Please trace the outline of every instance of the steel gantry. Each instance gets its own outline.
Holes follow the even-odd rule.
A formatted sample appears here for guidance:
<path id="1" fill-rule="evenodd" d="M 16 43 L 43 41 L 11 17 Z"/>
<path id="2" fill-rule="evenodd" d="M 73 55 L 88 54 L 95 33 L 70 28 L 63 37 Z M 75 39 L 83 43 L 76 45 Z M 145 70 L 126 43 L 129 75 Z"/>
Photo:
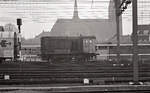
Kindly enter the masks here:
<path id="1" fill-rule="evenodd" d="M 138 39 L 137 30 L 138 26 L 137 22 L 138 20 L 137 15 L 138 17 L 137 12 L 137 0 L 132 0 L 132 7 L 133 11 L 132 9 L 133 26 L 132 40 L 133 42 L 133 60 L 132 58 L 133 64 L 133 80 L 134 84 L 139 84 L 139 70 L 138 66 L 139 68 L 138 59 Z M 118 0 L 114 0 L 116 9 L 116 16 L 117 32 L 117 60 L 119 63 L 120 59 L 120 38 L 119 23 L 119 18 L 122 14 L 127 8 L 127 7 L 131 2 L 131 0 L 121 0 L 123 1 Z"/>

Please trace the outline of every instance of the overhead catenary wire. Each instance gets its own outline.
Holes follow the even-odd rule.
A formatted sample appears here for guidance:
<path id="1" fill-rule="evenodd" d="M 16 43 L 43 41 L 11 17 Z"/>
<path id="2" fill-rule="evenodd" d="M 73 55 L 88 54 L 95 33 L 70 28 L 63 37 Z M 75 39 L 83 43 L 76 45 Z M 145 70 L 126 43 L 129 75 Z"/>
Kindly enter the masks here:
<path id="1" fill-rule="evenodd" d="M 71 13 L 68 13 L 72 11 L 72 5 L 74 1 L 74 0 L 67 1 L 65 0 L 58 1 L 52 0 L 54 1 L 46 0 L 41 0 L 35 1 L 37 0 L 32 0 L 28 1 L 28 2 L 25 0 L 20 0 L 16 1 L 12 0 L 6 1 L 2 0 L 4 1 L 0 1 L 0 10 L 7 9 L 14 9 L 14 11 L 17 7 L 17 11 L 11 12 L 13 11 L 9 11 L 8 13 L 14 15 L 23 15 L 24 13 L 28 14 L 37 15 L 48 15 L 46 16 L 56 15 L 60 14 L 61 15 L 60 13 L 56 13 L 62 11 L 62 13 L 65 12 L 67 12 L 70 17 L 71 15 Z M 108 4 L 109 2 L 109 0 L 77 0 L 80 2 L 78 2 L 80 6 L 79 9 L 80 11 L 78 12 L 83 12 L 84 14 L 84 11 L 91 13 L 93 13 L 92 11 L 97 14 L 97 16 L 101 15 L 102 14 L 106 14 L 109 12 L 107 11 L 100 11 L 100 9 L 102 10 L 106 9 L 106 6 L 104 5 L 102 6 L 98 4 Z M 150 8 L 149 9 L 150 3 L 150 1 L 148 0 L 138 0 L 139 5 L 138 10 L 140 11 L 144 11 L 143 14 L 141 12 L 138 16 L 139 20 L 143 20 L 145 19 L 150 20 L 150 12 L 149 14 Z M 51 7 L 46 8 L 45 5 L 55 6 L 62 7 L 66 7 L 66 10 L 60 10 L 59 8 L 55 11 L 52 11 L 55 9 Z M 131 12 L 131 8 L 127 9 L 127 12 L 123 13 L 125 19 L 126 18 L 131 17 L 130 12 Z M 38 7 L 39 7 L 45 11 L 36 12 Z M 87 10 L 86 8 L 89 6 L 89 3 L 92 9 Z M 95 4 L 97 4 L 96 8 L 95 5 Z M 22 2 L 25 1 L 26 1 L 26 2 Z M 83 3 L 85 4 L 80 4 Z M 21 8 L 23 9 L 18 9 Z M 112 13 L 111 11 L 110 14 Z M 43 18 L 42 16 L 41 18 Z"/>

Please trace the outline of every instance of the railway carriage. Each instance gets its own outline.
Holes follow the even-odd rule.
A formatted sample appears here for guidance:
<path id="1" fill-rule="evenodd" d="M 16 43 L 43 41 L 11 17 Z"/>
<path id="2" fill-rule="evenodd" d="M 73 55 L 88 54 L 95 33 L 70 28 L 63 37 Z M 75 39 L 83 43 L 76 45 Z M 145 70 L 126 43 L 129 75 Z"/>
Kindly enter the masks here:
<path id="1" fill-rule="evenodd" d="M 6 31 L 4 32 L 0 32 L 0 62 L 1 62 L 7 59 L 12 60 L 14 59 L 15 53 L 13 52 L 17 51 L 16 54 L 18 57 L 19 55 L 19 50 L 18 52 L 19 48 L 18 45 L 19 47 L 19 43 L 16 42 L 20 42 L 20 38 L 19 34 L 18 34 L 15 32 Z"/>

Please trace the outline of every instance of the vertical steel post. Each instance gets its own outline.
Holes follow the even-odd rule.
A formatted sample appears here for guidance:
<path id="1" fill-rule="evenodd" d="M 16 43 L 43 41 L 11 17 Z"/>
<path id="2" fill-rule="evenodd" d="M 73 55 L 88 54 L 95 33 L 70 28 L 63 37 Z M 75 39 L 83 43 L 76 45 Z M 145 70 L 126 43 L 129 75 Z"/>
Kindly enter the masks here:
<path id="1" fill-rule="evenodd" d="M 17 54 L 18 52 L 17 49 L 18 51 L 17 46 L 18 46 L 17 43 L 17 34 L 18 33 L 14 32 L 14 60 L 16 63 L 17 59 Z"/>
<path id="2" fill-rule="evenodd" d="M 138 22 L 137 24 L 138 20 L 137 15 L 137 0 L 132 0 L 132 8 L 133 10 L 132 14 L 133 22 L 133 31 L 132 36 L 133 34 L 132 38 L 133 42 L 133 78 L 134 84 L 138 84 L 139 79 L 139 75 L 138 60 L 138 39 L 137 32 L 138 28 L 137 30 L 138 26 Z"/>
<path id="3" fill-rule="evenodd" d="M 120 19 L 119 21 L 120 18 L 120 13 L 119 15 L 120 10 L 119 6 L 120 4 L 120 0 L 115 0 L 114 3 L 115 1 L 116 14 L 116 23 L 117 37 L 117 61 L 119 64 L 120 58 L 120 24 L 119 26 L 120 22 L 119 23 Z"/>
<path id="4" fill-rule="evenodd" d="M 18 53 L 20 57 L 21 55 L 21 31 L 22 19 L 18 18 L 17 21 L 17 22 L 19 33 L 18 32 L 19 37 L 19 41 L 17 37 L 18 43 L 17 41 L 18 45 L 17 43 L 18 47 L 17 45 L 18 49 Z"/>

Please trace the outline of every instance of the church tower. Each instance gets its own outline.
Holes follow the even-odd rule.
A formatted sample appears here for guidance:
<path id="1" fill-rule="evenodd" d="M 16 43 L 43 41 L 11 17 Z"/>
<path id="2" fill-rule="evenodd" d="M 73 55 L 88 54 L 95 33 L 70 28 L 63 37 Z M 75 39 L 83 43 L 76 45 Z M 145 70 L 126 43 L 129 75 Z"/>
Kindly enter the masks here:
<path id="1" fill-rule="evenodd" d="M 116 13 L 115 4 L 115 2 L 114 4 L 115 0 L 111 0 L 109 1 L 108 14 L 108 18 L 111 20 L 115 20 L 116 18 L 116 14 L 114 13 Z"/>
<path id="2" fill-rule="evenodd" d="M 109 6 L 108 10 L 109 8 L 108 13 L 109 20 L 115 22 L 116 24 L 116 12 L 115 1 L 117 0 L 110 0 L 109 5 Z M 120 28 L 120 35 L 122 35 L 122 16 L 120 16 L 119 21 L 120 19 L 119 23 L 120 22 L 119 26 Z M 120 1 L 121 3 L 121 0 Z"/>

